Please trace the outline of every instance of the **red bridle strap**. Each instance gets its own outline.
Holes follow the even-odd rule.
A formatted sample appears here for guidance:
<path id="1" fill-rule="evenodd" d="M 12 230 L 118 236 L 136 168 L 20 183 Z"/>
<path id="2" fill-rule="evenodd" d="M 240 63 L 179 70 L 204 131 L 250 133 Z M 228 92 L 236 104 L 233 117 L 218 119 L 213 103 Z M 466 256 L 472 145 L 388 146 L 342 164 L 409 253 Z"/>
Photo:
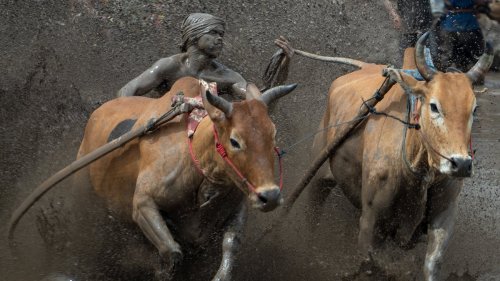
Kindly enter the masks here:
<path id="1" fill-rule="evenodd" d="M 242 181 L 244 183 L 245 183 L 250 191 L 257 194 L 256 188 L 255 188 L 234 164 L 229 158 L 227 152 L 223 146 L 220 142 L 218 134 L 214 123 L 213 128 L 213 130 L 215 142 L 216 149 L 219 154 L 224 160 L 235 172 Z M 274 148 L 279 160 L 280 180 L 280 190 L 282 189 L 283 179 L 283 173 L 281 156 L 277 147 Z"/>
<path id="2" fill-rule="evenodd" d="M 247 179 L 228 157 L 227 152 L 223 146 L 220 142 L 218 134 L 214 124 L 213 129 L 216 151 L 233 170 L 238 176 L 242 181 L 242 182 L 246 184 L 250 192 L 257 194 L 256 188 Z M 188 136 L 188 145 L 191 158 L 195 166 L 200 174 L 206 177 L 206 172 L 202 169 L 199 160 L 195 156 L 194 151 L 192 145 L 192 139 Z M 280 175 L 279 186 L 280 190 L 282 190 L 283 184 L 283 179 L 282 156 L 278 147 L 274 147 L 274 150 L 278 158 L 279 162 L 279 171 Z"/>
<path id="3" fill-rule="evenodd" d="M 223 146 L 220 142 L 218 134 L 214 123 L 213 128 L 213 130 L 216 150 L 223 159 L 235 172 L 242 181 L 244 183 L 245 183 L 250 191 L 257 194 L 256 188 L 249 182 L 247 178 L 246 179 L 240 171 L 228 157 L 227 152 Z"/>

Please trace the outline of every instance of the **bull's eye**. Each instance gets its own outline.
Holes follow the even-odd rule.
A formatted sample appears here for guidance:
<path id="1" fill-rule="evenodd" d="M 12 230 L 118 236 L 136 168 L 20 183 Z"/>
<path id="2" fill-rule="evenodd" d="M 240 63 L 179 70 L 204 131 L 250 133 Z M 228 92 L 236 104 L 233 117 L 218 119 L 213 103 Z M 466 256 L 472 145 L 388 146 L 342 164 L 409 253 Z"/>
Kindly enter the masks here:
<path id="1" fill-rule="evenodd" d="M 439 113 L 439 111 L 437 105 L 434 103 L 430 103 L 430 107 L 432 112 L 435 113 Z"/>
<path id="2" fill-rule="evenodd" d="M 239 149 L 241 148 L 240 145 L 235 139 L 231 138 L 230 137 L 230 142 L 233 148 Z"/>

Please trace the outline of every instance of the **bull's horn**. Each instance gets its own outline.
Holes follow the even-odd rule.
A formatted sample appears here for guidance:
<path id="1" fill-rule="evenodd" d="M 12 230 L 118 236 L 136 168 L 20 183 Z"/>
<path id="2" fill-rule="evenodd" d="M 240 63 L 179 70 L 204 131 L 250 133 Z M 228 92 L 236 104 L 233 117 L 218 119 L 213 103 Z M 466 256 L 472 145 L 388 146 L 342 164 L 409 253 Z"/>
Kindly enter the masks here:
<path id="1" fill-rule="evenodd" d="M 213 95 L 208 91 L 206 91 L 206 98 L 209 103 L 220 110 L 228 117 L 230 116 L 232 111 L 233 107 L 232 103 L 218 96 Z"/>
<path id="2" fill-rule="evenodd" d="M 262 101 L 267 105 L 268 105 L 273 101 L 282 97 L 288 94 L 292 91 L 297 87 L 297 86 L 296 82 L 295 84 L 286 85 L 274 87 L 266 91 L 262 94 Z"/>
<path id="3" fill-rule="evenodd" d="M 490 42 L 486 42 L 485 49 L 483 54 L 479 59 L 475 65 L 466 73 L 467 77 L 474 83 L 478 81 L 479 79 L 483 78 L 489 69 L 492 63 L 494 58 L 493 53 L 493 48 Z"/>
<path id="4" fill-rule="evenodd" d="M 425 59 L 425 52 L 424 54 L 425 47 L 425 43 L 427 40 L 429 36 L 429 32 L 425 32 L 419 39 L 416 44 L 415 55 L 415 62 L 418 70 L 422 76 L 426 81 L 431 81 L 436 71 L 430 67 L 427 63 Z"/>

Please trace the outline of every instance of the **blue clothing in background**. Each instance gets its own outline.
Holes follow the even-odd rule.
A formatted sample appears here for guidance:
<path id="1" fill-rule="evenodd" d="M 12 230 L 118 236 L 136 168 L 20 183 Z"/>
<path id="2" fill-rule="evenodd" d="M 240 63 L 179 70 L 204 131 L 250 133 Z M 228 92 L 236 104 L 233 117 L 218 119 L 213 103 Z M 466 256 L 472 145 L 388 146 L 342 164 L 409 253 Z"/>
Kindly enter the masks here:
<path id="1" fill-rule="evenodd" d="M 479 24 L 475 15 L 472 10 L 474 7 L 474 0 L 449 0 L 450 5 L 447 4 L 446 7 L 448 11 L 444 18 L 441 22 L 441 26 L 445 31 L 452 32 L 462 32 L 476 30 L 480 28 Z M 464 10 L 470 10 L 472 11 L 459 11 Z"/>

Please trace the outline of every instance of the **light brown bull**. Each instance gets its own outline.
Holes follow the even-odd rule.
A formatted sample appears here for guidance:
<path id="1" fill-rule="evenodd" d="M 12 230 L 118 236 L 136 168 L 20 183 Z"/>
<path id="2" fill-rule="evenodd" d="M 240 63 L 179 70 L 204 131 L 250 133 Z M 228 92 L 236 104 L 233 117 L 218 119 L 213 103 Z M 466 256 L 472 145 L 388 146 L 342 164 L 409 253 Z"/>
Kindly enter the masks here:
<path id="1" fill-rule="evenodd" d="M 267 104 L 291 92 L 297 85 L 283 86 L 270 89 L 263 94 L 252 84 L 248 84 L 246 91 L 246 100 L 232 103 L 210 93 L 207 84 L 189 76 L 178 80 L 167 94 L 158 99 L 137 96 L 117 98 L 102 105 L 90 116 L 78 154 L 78 159 L 131 130 L 141 127 L 158 118 L 171 107 L 172 97 L 181 92 L 187 97 L 202 96 L 202 102 L 209 116 L 202 119 L 191 139 L 191 156 L 187 133 L 187 115 L 181 115 L 162 125 L 152 133 L 133 140 L 90 165 L 88 169 L 91 183 L 97 194 L 103 197 L 112 209 L 131 218 L 158 250 L 165 262 L 163 278 L 168 278 L 182 258 L 181 241 L 195 246 L 207 242 L 214 234 L 223 233 L 222 262 L 213 280 L 230 280 L 235 254 L 238 248 L 247 210 L 245 196 L 249 199 L 253 207 L 266 212 L 275 209 L 281 202 L 281 188 L 275 184 L 274 175 L 275 139 L 276 129 L 268 114 Z M 224 148 L 231 163 L 226 162 L 216 149 L 216 141 Z M 175 238 L 170 230 L 175 227 Z"/>
<path id="2" fill-rule="evenodd" d="M 472 160 L 469 151 L 473 113 L 476 108 L 476 100 L 471 83 L 487 71 L 491 62 L 491 55 L 485 54 L 468 73 L 446 73 L 435 71 L 424 62 L 424 46 L 427 34 L 419 39 L 413 61 L 426 81 L 419 81 L 401 72 L 402 82 L 408 86 L 419 101 L 420 105 L 407 111 L 409 97 L 400 85 L 395 85 L 377 105 L 377 110 L 404 120 L 408 117 L 411 122 L 420 124 L 419 130 L 409 128 L 401 122 L 383 115 L 372 115 L 344 142 L 329 160 L 330 169 L 334 180 L 351 202 L 362 210 L 359 225 L 358 243 L 363 254 L 367 254 L 372 250 L 377 238 L 392 236 L 402 245 L 407 245 L 419 234 L 418 230 L 427 229 L 428 243 L 424 269 L 425 280 L 435 280 L 453 228 L 458 199 L 463 183 L 463 177 L 470 177 L 472 170 Z M 369 99 L 385 79 L 381 75 L 383 65 L 365 64 L 361 69 L 338 78 L 331 85 L 326 111 L 319 127 L 323 128 L 354 118 L 364 100 Z M 336 137 L 337 130 L 333 128 L 326 134 L 317 135 L 312 149 L 316 154 Z M 310 192 L 310 198 L 316 200 L 324 195 L 317 184 Z M 405 68 L 415 68 L 414 64 L 406 57 Z M 322 176 L 327 176 L 328 170 L 323 169 Z"/>

